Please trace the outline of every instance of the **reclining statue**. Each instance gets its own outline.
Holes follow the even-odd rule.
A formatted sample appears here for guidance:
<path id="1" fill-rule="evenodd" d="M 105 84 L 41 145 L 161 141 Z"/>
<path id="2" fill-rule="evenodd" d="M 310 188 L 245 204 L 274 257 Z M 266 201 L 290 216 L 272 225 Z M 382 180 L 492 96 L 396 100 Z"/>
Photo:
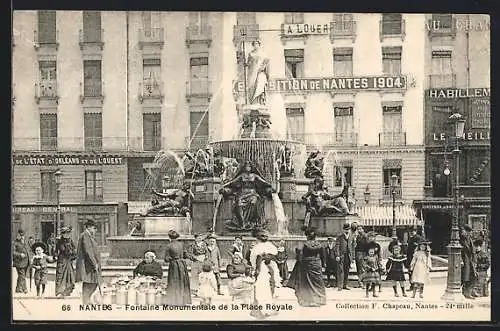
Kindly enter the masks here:
<path id="1" fill-rule="evenodd" d="M 164 194 L 153 189 L 152 191 L 157 196 L 152 201 L 152 206 L 147 209 L 141 216 L 185 216 L 189 213 L 191 215 L 192 203 L 194 196 L 190 188 L 190 183 L 184 183 L 182 189 L 173 189 Z M 164 200 L 156 199 L 160 198 Z"/>

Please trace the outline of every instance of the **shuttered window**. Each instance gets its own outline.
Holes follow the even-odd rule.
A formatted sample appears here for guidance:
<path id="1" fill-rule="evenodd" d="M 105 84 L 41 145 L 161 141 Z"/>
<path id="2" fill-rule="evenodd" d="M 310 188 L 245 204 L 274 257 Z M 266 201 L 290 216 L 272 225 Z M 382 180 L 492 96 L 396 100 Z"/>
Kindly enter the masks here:
<path id="1" fill-rule="evenodd" d="M 57 149 L 57 114 L 40 114 L 40 146 L 41 150 L 53 150 Z"/>
<path id="2" fill-rule="evenodd" d="M 37 11 L 38 23 L 38 42 L 41 44 L 52 44 L 57 42 L 56 24 L 56 11 Z"/>
<path id="3" fill-rule="evenodd" d="M 84 42 L 101 42 L 101 13 L 98 11 L 83 11 L 83 34 Z"/>
<path id="4" fill-rule="evenodd" d="M 85 146 L 85 150 L 91 150 L 89 151 L 98 150 L 102 150 L 102 113 L 89 113 L 84 115 L 84 124 Z"/>
<path id="5" fill-rule="evenodd" d="M 143 147 L 145 151 L 156 151 L 160 150 L 161 146 L 161 114 L 154 113 L 156 114 L 143 114 Z"/>
<path id="6" fill-rule="evenodd" d="M 287 135 L 289 139 L 295 140 L 303 142 L 305 139 L 305 124 L 304 111 L 303 107 L 286 107 L 287 131 Z"/>

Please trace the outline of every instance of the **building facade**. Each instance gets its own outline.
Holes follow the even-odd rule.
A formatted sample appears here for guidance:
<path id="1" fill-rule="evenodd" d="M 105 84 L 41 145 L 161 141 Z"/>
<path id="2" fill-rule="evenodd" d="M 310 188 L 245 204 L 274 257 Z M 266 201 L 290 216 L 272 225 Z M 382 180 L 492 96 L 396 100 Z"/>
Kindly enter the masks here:
<path id="1" fill-rule="evenodd" d="M 438 254 L 445 254 L 450 235 L 450 231 L 453 214 L 453 202 L 455 179 L 455 155 L 452 151 L 456 148 L 455 131 L 448 118 L 452 113 L 460 113 L 466 121 L 464 136 L 459 141 L 459 172 L 460 204 L 459 224 L 468 224 L 478 233 L 489 233 L 491 221 L 490 146 L 490 56 L 489 15 L 427 15 L 428 29 L 428 40 L 425 55 L 427 79 L 425 83 L 425 147 L 426 153 L 425 198 L 415 202 L 430 238 L 433 242 L 433 250 Z"/>

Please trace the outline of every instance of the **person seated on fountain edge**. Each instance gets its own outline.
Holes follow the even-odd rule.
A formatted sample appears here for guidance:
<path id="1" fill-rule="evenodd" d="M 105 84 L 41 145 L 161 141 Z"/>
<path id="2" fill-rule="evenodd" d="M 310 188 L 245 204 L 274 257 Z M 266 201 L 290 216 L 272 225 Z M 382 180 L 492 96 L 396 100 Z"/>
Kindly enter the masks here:
<path id="1" fill-rule="evenodd" d="M 156 279 L 161 279 L 163 275 L 162 267 L 159 262 L 156 261 L 156 254 L 154 250 L 147 250 L 144 255 L 144 260 L 140 262 L 134 270 L 133 273 L 134 278 L 142 276 L 147 276 L 152 277 Z"/>
<path id="2" fill-rule="evenodd" d="M 332 213 L 340 213 L 344 215 L 355 215 L 351 210 L 350 212 L 347 202 L 349 186 L 345 186 L 340 194 L 333 196 L 328 193 L 327 187 L 324 186 L 324 179 L 321 177 L 316 177 L 310 190 L 302 198 L 306 204 L 306 211 L 312 215 L 317 216 Z"/>

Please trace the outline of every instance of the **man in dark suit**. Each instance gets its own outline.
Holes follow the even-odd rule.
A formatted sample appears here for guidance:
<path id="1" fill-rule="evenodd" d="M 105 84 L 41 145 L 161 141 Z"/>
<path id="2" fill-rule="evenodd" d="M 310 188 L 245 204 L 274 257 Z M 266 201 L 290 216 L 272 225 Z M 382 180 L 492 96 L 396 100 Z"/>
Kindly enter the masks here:
<path id="1" fill-rule="evenodd" d="M 351 263 L 351 252 L 350 245 L 351 241 L 349 240 L 350 234 L 350 224 L 344 224 L 343 229 L 343 233 L 336 238 L 335 253 L 337 264 L 337 282 L 338 290 L 341 291 L 342 289 L 349 290 L 351 289 L 347 287 L 350 265 Z"/>
<path id="2" fill-rule="evenodd" d="M 14 242 L 13 253 L 13 265 L 16 269 L 18 275 L 15 293 L 28 293 L 26 282 L 26 275 L 30 265 L 31 259 L 31 250 L 28 244 L 26 243 L 24 230 L 20 229 L 18 231 L 17 237 Z"/>
<path id="3" fill-rule="evenodd" d="M 88 220 L 84 223 L 85 228 L 84 232 L 80 235 L 77 248 L 76 271 L 76 282 L 82 282 L 82 298 L 83 304 L 89 304 L 92 295 L 102 281 L 101 274 L 101 270 L 100 253 L 97 241 L 95 239 L 95 234 L 97 230 L 96 223 L 92 220 Z"/>
<path id="4" fill-rule="evenodd" d="M 325 273 L 327 278 L 327 282 L 326 287 L 334 287 L 334 280 L 336 272 L 336 266 L 337 264 L 335 252 L 335 241 L 333 237 L 328 237 L 327 242 L 324 248 L 325 264 L 326 264 L 325 269 Z"/>
<path id="5" fill-rule="evenodd" d="M 409 237 L 407 241 L 407 251 L 406 253 L 407 257 L 406 264 L 406 268 L 408 269 L 410 280 L 411 278 L 411 272 L 409 267 L 411 262 L 413 258 L 414 253 L 418 245 L 422 240 L 421 236 L 417 234 L 417 228 L 418 227 L 414 226 L 410 229 L 410 233 Z M 410 288 L 407 290 L 412 292 L 413 288 L 413 284 L 410 283 Z"/>

